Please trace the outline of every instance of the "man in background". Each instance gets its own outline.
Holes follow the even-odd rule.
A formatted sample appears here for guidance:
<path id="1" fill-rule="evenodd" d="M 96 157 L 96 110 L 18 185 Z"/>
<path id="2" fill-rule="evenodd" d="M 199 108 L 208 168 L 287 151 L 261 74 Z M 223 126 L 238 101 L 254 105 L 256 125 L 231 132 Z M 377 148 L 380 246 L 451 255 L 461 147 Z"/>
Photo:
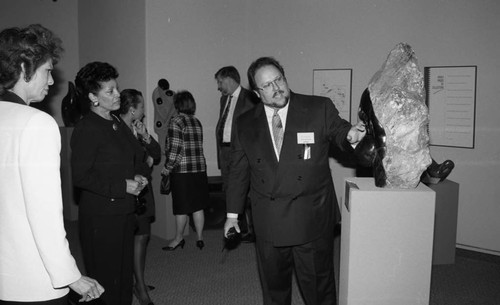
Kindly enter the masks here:
<path id="1" fill-rule="evenodd" d="M 228 177 L 230 165 L 230 156 L 232 131 L 237 118 L 243 113 L 254 107 L 258 102 L 257 96 L 252 92 L 244 88 L 240 84 L 240 76 L 237 70 L 234 66 L 227 66 L 218 70 L 215 74 L 215 78 L 217 82 L 217 86 L 222 95 L 220 99 L 220 114 L 216 129 L 216 138 L 218 154 L 218 165 L 221 172 L 223 183 L 223 191 L 226 191 L 228 183 Z M 247 225 L 247 233 L 242 236 L 241 242 L 254 242 L 255 238 L 253 231 L 250 202 L 247 200 L 245 208 L 245 214 Z"/>

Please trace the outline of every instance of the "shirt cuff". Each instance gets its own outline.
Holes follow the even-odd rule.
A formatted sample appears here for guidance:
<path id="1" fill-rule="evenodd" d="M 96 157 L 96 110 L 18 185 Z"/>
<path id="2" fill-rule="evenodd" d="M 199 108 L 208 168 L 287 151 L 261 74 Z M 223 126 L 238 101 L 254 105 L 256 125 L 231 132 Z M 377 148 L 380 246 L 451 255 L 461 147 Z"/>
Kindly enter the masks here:
<path id="1" fill-rule="evenodd" d="M 234 213 L 227 213 L 227 218 L 237 219 L 238 218 L 238 214 Z"/>

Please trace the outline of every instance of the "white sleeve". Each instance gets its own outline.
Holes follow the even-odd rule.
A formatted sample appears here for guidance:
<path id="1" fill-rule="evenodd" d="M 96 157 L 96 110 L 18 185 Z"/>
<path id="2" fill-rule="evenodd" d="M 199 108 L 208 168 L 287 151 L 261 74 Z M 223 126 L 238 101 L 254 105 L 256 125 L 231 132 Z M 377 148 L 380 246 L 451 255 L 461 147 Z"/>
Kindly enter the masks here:
<path id="1" fill-rule="evenodd" d="M 74 259 L 70 251 L 64 226 L 60 170 L 60 159 L 61 139 L 59 129 L 54 119 L 45 113 L 41 112 L 32 117 L 26 126 L 21 138 L 19 159 L 22 188 L 28 221 L 39 253 L 52 282 L 54 288 L 64 287 L 78 280 L 81 276 Z"/>

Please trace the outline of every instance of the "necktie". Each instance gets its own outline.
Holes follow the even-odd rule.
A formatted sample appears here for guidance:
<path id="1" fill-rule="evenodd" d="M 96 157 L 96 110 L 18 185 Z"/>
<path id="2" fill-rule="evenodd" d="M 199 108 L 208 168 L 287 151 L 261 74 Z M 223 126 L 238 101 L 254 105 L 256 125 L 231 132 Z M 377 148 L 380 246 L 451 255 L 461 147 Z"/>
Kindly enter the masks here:
<path id="1" fill-rule="evenodd" d="M 221 143 L 223 143 L 223 137 L 225 124 L 228 116 L 229 110 L 231 105 L 232 95 L 228 96 L 228 97 L 225 109 L 221 118 L 221 121 L 219 127 L 219 138 L 221 139 Z"/>
<path id="2" fill-rule="evenodd" d="M 278 109 L 275 109 L 274 112 L 272 119 L 272 130 L 276 148 L 279 156 L 283 140 L 283 128 L 281 120 L 279 115 L 278 114 Z"/>

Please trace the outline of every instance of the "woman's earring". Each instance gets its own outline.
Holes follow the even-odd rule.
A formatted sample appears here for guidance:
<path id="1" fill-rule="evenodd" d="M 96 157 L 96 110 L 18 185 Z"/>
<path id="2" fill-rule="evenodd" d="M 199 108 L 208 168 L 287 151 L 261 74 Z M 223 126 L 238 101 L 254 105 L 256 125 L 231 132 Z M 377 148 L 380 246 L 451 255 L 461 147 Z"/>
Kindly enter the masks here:
<path id="1" fill-rule="evenodd" d="M 99 106 L 99 102 L 97 101 L 95 101 L 91 104 L 95 107 Z"/>

